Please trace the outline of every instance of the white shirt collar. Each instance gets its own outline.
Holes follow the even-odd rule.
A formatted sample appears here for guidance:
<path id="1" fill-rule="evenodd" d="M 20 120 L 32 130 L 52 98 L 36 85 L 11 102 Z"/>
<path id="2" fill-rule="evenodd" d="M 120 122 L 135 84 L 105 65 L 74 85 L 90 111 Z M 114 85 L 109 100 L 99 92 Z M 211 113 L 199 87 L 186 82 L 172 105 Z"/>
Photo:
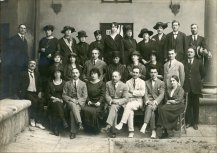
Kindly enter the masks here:
<path id="1" fill-rule="evenodd" d="M 21 39 L 22 37 L 25 38 L 25 36 L 19 33 L 18 34 L 20 37 Z"/>
<path id="2" fill-rule="evenodd" d="M 173 32 L 174 35 L 178 35 L 178 30 L 177 32 Z"/>

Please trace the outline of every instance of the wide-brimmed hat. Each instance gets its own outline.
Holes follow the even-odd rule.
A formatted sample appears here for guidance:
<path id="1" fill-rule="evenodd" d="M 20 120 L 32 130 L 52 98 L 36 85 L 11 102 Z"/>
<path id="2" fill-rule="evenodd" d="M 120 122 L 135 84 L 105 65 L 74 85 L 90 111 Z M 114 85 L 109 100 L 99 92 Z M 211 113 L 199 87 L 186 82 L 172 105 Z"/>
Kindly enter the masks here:
<path id="1" fill-rule="evenodd" d="M 97 30 L 95 31 L 94 32 L 94 36 L 101 35 L 102 35 L 102 31 L 101 30 Z"/>
<path id="2" fill-rule="evenodd" d="M 133 51 L 130 56 L 133 57 L 131 56 L 136 55 L 140 57 L 142 55 L 137 51 Z"/>
<path id="3" fill-rule="evenodd" d="M 68 56 L 68 58 L 75 57 L 76 59 L 77 55 L 76 53 L 70 53 Z"/>
<path id="4" fill-rule="evenodd" d="M 52 25 L 47 25 L 42 29 L 45 31 L 51 30 L 52 32 L 54 30 L 54 26 Z"/>
<path id="5" fill-rule="evenodd" d="M 85 31 L 81 30 L 82 31 L 78 31 L 78 33 L 77 37 L 79 38 L 84 37 L 89 37 L 87 36 Z"/>
<path id="6" fill-rule="evenodd" d="M 168 27 L 168 23 L 158 22 L 157 22 L 155 26 L 152 28 L 156 30 L 160 27 L 162 27 L 164 29 Z"/>
<path id="7" fill-rule="evenodd" d="M 119 57 L 120 59 L 120 52 L 118 51 L 113 51 L 112 54 L 112 58 Z"/>
<path id="8" fill-rule="evenodd" d="M 139 38 L 143 38 L 143 34 L 146 33 L 150 34 L 149 35 L 149 36 L 153 35 L 153 32 L 147 29 L 148 28 L 145 28 L 141 29 L 141 30 L 138 36 Z"/>
<path id="9" fill-rule="evenodd" d="M 70 26 L 64 26 L 63 31 L 62 29 L 61 33 L 65 33 L 65 31 L 70 30 L 71 30 L 72 33 L 75 32 L 75 28 Z"/>

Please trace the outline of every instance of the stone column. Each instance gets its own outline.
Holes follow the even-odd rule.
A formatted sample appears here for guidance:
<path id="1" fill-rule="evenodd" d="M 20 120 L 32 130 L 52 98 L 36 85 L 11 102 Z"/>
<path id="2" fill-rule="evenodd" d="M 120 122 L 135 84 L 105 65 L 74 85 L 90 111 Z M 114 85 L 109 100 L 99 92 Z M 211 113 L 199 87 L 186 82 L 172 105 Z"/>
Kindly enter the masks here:
<path id="1" fill-rule="evenodd" d="M 206 61 L 205 63 L 206 73 L 207 71 L 206 76 L 204 80 L 204 89 L 202 90 L 202 94 L 209 95 L 216 95 L 217 93 L 217 75 L 216 71 L 217 67 L 217 41 L 216 37 L 217 31 L 217 14 L 216 10 L 217 6 L 216 0 L 205 0 L 205 31 L 205 37 L 207 41 L 208 50 L 210 50 L 212 54 L 212 59 Z"/>

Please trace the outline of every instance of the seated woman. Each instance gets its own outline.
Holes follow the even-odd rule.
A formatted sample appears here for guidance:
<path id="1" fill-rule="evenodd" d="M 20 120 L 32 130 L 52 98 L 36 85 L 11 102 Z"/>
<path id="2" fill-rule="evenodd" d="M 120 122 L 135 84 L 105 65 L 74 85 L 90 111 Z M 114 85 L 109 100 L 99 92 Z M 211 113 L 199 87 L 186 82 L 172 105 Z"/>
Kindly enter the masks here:
<path id="1" fill-rule="evenodd" d="M 183 88 L 179 85 L 179 81 L 178 76 L 174 75 L 173 75 L 170 80 L 171 84 L 171 88 L 168 88 L 166 93 L 165 96 L 165 100 L 166 104 L 161 107 L 159 107 L 159 115 L 158 124 L 162 126 L 163 128 L 163 132 L 160 138 L 168 138 L 168 135 L 167 130 L 171 130 L 176 129 L 177 125 L 178 117 L 184 110 L 184 92 Z"/>
<path id="2" fill-rule="evenodd" d="M 72 78 L 72 70 L 75 68 L 77 68 L 82 75 L 82 66 L 79 65 L 77 61 L 77 54 L 73 53 L 72 53 L 68 55 L 68 62 L 66 66 L 64 68 L 64 77 L 65 81 L 70 81 Z"/>
<path id="3" fill-rule="evenodd" d="M 83 109 L 84 115 L 84 128 L 87 130 L 91 130 L 92 132 L 96 132 L 98 133 L 101 127 L 100 126 L 100 120 L 102 116 L 101 114 L 103 113 L 104 107 L 105 89 L 105 83 L 99 79 L 101 74 L 100 73 L 99 69 L 95 68 L 93 68 L 90 72 L 91 76 L 91 80 L 87 83 L 87 87 L 88 95 L 87 102 Z"/>
<path id="4" fill-rule="evenodd" d="M 65 83 L 66 82 L 61 79 L 62 75 L 62 69 L 55 69 L 53 72 L 53 80 L 49 82 L 48 87 L 47 94 L 49 101 L 48 108 L 51 121 L 51 124 L 52 130 L 57 137 L 59 134 L 59 130 L 62 124 L 65 129 L 66 127 L 67 129 L 68 125 L 64 116 L 64 109 L 63 107 L 64 103 L 62 97 L 63 87 Z"/>

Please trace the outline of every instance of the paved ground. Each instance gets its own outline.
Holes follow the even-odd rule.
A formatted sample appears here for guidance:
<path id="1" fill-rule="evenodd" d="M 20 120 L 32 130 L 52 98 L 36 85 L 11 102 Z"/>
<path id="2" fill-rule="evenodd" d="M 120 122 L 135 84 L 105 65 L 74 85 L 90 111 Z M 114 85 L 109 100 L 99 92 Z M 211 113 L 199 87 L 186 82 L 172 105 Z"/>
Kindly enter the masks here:
<path id="1" fill-rule="evenodd" d="M 125 153 L 130 152 L 146 152 L 150 153 L 161 152 L 168 152 L 166 153 L 175 152 L 180 152 L 193 153 L 194 151 L 198 153 L 202 152 L 211 153 L 215 153 L 216 149 L 217 137 L 217 126 L 211 125 L 200 125 L 197 131 L 190 128 L 187 129 L 187 135 L 184 135 L 180 138 L 176 136 L 171 139 L 164 140 L 156 139 L 149 139 L 150 134 L 148 131 L 146 135 L 140 134 L 138 128 L 135 129 L 136 133 L 133 139 L 127 138 L 127 134 L 126 130 L 124 130 L 118 134 L 117 138 L 111 139 L 107 138 L 106 134 L 101 134 L 95 135 L 82 132 L 78 135 L 76 139 L 70 140 L 67 133 L 61 133 L 61 136 L 58 137 L 53 135 L 48 131 L 45 130 L 41 130 L 37 128 L 33 128 L 30 131 L 28 127 L 21 133 L 17 135 L 11 143 L 5 146 L 0 147 L 0 152 L 94 152 L 98 153 L 121 152 Z"/>

